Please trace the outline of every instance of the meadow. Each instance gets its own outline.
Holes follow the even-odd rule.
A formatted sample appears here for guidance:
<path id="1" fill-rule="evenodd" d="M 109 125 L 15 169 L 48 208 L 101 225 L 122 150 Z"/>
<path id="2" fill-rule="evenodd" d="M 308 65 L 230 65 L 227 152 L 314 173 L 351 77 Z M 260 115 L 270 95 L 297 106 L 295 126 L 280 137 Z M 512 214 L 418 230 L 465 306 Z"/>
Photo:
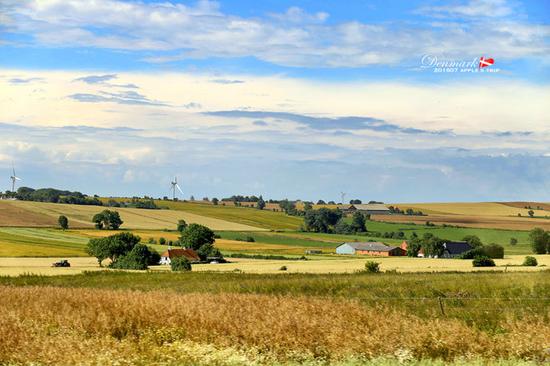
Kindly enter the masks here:
<path id="1" fill-rule="evenodd" d="M 62 364 L 129 364 L 186 365 L 339 364 L 343 365 L 416 363 L 428 364 L 538 364 L 548 360 L 550 277 L 547 272 L 529 273 L 503 273 L 377 274 L 298 274 L 270 275 L 200 272 L 182 273 L 136 273 L 107 271 L 68 276 L 36 276 L 0 277 L 0 312 L 5 315 L 0 320 L 0 363 L 18 364 L 39 363 Z"/>

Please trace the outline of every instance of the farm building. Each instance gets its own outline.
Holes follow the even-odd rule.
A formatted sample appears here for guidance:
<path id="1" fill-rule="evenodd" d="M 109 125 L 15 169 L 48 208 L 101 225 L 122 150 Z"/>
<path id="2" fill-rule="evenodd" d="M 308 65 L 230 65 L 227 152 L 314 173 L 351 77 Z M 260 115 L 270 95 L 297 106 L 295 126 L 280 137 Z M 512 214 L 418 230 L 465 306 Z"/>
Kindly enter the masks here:
<path id="1" fill-rule="evenodd" d="M 336 254 L 343 254 L 354 255 L 356 254 L 361 255 L 384 256 L 402 256 L 406 255 L 406 251 L 399 247 L 388 246 L 383 243 L 379 242 L 349 242 L 342 244 L 336 248 Z"/>
<path id="2" fill-rule="evenodd" d="M 161 258 L 159 262 L 161 264 L 165 264 L 169 265 L 172 259 L 176 257 L 185 257 L 191 262 L 199 262 L 200 260 L 199 256 L 194 250 L 190 249 L 183 249 L 177 248 L 179 249 L 169 249 L 161 254 Z"/>
<path id="3" fill-rule="evenodd" d="M 383 204 L 351 204 L 349 205 L 339 205 L 338 208 L 346 213 L 353 213 L 357 211 L 361 212 L 365 214 L 376 215 L 380 215 L 391 214 L 390 210 Z"/>
<path id="4" fill-rule="evenodd" d="M 466 242 L 458 242 L 448 241 L 443 243 L 444 249 L 443 253 L 442 258 L 457 258 L 462 254 L 472 249 L 474 249 Z M 422 248 L 419 252 L 417 257 L 426 257 Z M 438 256 L 433 256 L 436 258 Z"/>

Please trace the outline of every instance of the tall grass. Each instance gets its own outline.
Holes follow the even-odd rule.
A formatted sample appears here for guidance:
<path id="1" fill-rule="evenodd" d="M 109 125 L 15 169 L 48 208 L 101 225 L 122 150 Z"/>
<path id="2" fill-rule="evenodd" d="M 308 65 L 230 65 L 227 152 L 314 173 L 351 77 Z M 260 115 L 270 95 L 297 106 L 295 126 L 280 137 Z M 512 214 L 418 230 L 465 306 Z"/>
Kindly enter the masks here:
<path id="1" fill-rule="evenodd" d="M 423 319 L 407 312 L 379 305 L 367 306 L 355 300 L 251 294 L 178 294 L 159 291 L 144 292 L 73 288 L 0 286 L 0 359 L 0 363 L 50 363 L 55 364 L 102 363 L 124 359 L 131 364 L 159 362 L 163 359 L 176 360 L 182 355 L 169 352 L 170 348 L 189 342 L 221 348 L 232 348 L 256 361 L 267 363 L 291 361 L 332 360 L 344 360 L 351 357 L 372 358 L 404 354 L 413 359 L 430 359 L 453 360 L 459 358 L 505 359 L 509 358 L 543 360 L 550 335 L 550 324 L 540 315 L 527 315 L 520 319 L 504 317 L 501 332 L 492 335 L 455 319 L 432 318 Z"/>

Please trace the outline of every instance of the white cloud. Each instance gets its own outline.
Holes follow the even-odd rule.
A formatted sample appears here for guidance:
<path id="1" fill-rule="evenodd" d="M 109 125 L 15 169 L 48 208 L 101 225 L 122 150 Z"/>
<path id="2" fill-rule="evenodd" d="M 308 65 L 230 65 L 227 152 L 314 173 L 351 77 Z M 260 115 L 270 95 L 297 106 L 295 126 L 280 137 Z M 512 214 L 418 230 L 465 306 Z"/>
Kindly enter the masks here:
<path id="1" fill-rule="evenodd" d="M 329 15 L 324 13 L 310 14 L 294 6 L 285 13 L 259 18 L 247 18 L 230 15 L 221 12 L 217 3 L 202 1 L 194 6 L 166 2 L 160 3 L 126 2 L 118 0 L 100 0 L 89 2 L 70 0 L 35 1 L 11 2 L 4 14 L 12 20 L 7 23 L 7 31 L 30 35 L 40 45 L 92 47 L 127 50 L 147 50 L 154 53 L 144 59 L 156 63 L 175 61 L 187 58 L 252 56 L 265 61 L 287 66 L 318 67 L 356 67 L 399 62 L 433 52 L 450 56 L 478 56 L 482 54 L 498 54 L 500 58 L 547 57 L 550 53 L 549 40 L 550 26 L 532 24 L 506 16 L 513 9 L 502 0 L 472 1 L 464 5 L 432 7 L 421 10 L 424 14 L 441 17 L 442 28 L 439 32 L 432 27 L 432 23 L 370 24 L 351 22 L 329 24 L 324 22 Z M 453 17 L 471 17 L 470 21 L 459 23 L 453 22 Z"/>

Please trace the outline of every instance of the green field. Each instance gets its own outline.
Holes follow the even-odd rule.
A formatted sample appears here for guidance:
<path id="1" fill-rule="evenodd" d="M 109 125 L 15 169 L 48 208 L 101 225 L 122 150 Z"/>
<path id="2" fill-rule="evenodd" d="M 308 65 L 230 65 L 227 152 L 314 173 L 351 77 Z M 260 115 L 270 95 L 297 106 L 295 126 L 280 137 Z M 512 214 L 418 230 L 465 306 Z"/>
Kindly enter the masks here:
<path id="1" fill-rule="evenodd" d="M 260 210 L 243 207 L 236 207 L 230 202 L 225 206 L 219 205 L 215 206 L 211 204 L 197 202 L 165 201 L 157 201 L 154 202 L 161 207 L 167 207 L 173 210 L 183 211 L 193 213 L 198 215 L 205 216 L 247 225 L 276 230 L 295 230 L 299 228 L 302 223 L 302 219 L 297 217 L 289 216 L 281 212 L 275 212 L 267 210 Z"/>
<path id="2" fill-rule="evenodd" d="M 0 256 L 5 257 L 46 257 L 69 256 L 86 256 L 84 249 L 88 239 L 77 234 L 54 229 L 13 228 L 0 228 Z"/>

